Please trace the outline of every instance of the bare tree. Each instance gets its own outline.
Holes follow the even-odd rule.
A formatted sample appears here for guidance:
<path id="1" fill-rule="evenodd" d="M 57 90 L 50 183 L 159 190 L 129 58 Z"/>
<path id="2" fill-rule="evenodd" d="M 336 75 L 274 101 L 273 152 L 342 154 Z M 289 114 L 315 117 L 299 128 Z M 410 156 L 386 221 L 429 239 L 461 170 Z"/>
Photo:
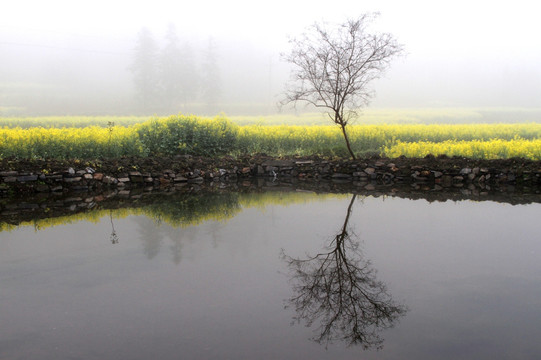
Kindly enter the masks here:
<path id="1" fill-rule="evenodd" d="M 287 300 L 289 306 L 293 307 L 297 314 L 293 319 L 299 322 L 305 321 L 308 326 L 319 321 L 319 326 L 314 340 L 319 343 L 327 343 L 337 340 L 345 341 L 350 345 L 357 344 L 366 349 L 374 347 L 381 348 L 383 341 L 379 334 L 380 330 L 392 327 L 407 310 L 405 306 L 395 303 L 383 282 L 377 280 L 375 271 L 369 261 L 363 259 L 358 242 L 352 240 L 348 224 L 356 196 L 353 195 L 347 210 L 343 226 L 330 243 L 325 251 L 305 259 L 293 258 L 282 252 L 282 257 L 291 271 L 294 295 Z"/>
<path id="2" fill-rule="evenodd" d="M 288 62 L 294 65 L 291 81 L 286 91 L 285 99 L 280 103 L 283 105 L 291 103 L 304 102 L 325 110 L 330 119 L 341 128 L 350 155 L 355 159 L 346 130 L 347 124 L 358 116 L 357 110 L 367 105 L 374 93 L 369 86 L 371 81 L 380 77 L 389 66 L 391 60 L 403 53 L 403 46 L 397 42 L 390 33 L 367 33 L 367 27 L 378 14 L 368 13 L 330 29 L 327 24 L 315 23 L 309 30 L 300 37 L 291 39 L 292 51 L 282 57 Z"/>

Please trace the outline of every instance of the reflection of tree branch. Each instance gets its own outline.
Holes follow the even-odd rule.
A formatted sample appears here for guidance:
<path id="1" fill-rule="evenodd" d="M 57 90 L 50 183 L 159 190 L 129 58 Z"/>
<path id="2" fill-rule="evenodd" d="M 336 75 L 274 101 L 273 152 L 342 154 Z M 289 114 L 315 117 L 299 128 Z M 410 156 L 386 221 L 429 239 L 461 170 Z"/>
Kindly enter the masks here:
<path id="1" fill-rule="evenodd" d="M 405 313 L 405 307 L 395 304 L 384 283 L 376 279 L 376 270 L 371 267 L 369 261 L 363 259 L 358 242 L 353 241 L 348 230 L 348 224 L 356 196 L 353 195 L 341 230 L 327 247 L 328 251 L 306 259 L 298 259 L 282 255 L 291 270 L 294 294 L 288 301 L 289 305 L 295 308 L 297 315 L 293 318 L 298 322 L 304 320 L 309 327 L 319 319 L 318 335 L 313 339 L 319 343 L 327 343 L 337 340 L 346 341 L 349 345 L 358 344 L 364 348 L 381 347 L 383 341 L 379 335 L 381 329 L 392 327 L 399 317 Z"/>
<path id="2" fill-rule="evenodd" d="M 110 237 L 110 240 L 112 244 L 118 244 L 119 242 L 119 238 L 115 230 L 114 225 L 112 214 L 112 210 L 110 210 L 110 215 L 109 213 L 112 229 Z"/>

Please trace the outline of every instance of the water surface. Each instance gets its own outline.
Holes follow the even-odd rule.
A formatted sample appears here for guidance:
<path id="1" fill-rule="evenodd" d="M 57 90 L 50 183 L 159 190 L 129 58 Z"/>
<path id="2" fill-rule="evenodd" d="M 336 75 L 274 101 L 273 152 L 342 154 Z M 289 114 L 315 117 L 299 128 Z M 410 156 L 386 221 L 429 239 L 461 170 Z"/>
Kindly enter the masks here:
<path id="1" fill-rule="evenodd" d="M 63 224 L 66 219 L 49 226 L 21 226 L 0 234 L 0 359 L 150 359 L 301 359 L 530 359 L 541 358 L 541 272 L 538 222 L 541 204 L 511 205 L 486 201 L 432 202 L 385 197 L 299 193 L 252 194 L 249 199 L 227 196 L 224 205 L 207 200 L 201 211 L 169 218 L 164 211 L 111 211 Z"/>

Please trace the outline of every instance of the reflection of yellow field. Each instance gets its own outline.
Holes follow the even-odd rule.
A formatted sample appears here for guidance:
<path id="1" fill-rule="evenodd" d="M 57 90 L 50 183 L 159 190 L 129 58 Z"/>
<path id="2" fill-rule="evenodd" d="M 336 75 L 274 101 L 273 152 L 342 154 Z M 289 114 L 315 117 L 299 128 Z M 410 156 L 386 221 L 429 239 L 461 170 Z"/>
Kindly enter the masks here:
<path id="1" fill-rule="evenodd" d="M 183 227 L 197 225 L 206 221 L 227 221 L 246 208 L 257 208 L 264 211 L 267 206 L 272 205 L 288 206 L 294 204 L 302 204 L 334 198 L 347 198 L 350 194 L 318 194 L 310 192 L 289 192 L 274 191 L 259 193 L 246 193 L 206 194 L 202 197 L 201 194 L 189 195 L 176 198 L 168 197 L 173 201 L 161 200 L 151 204 L 142 205 L 138 207 L 131 207 L 112 209 L 101 209 L 97 208 L 75 214 L 39 219 L 34 221 L 22 222 L 17 225 L 0 222 L 0 232 L 13 230 L 21 226 L 31 226 L 37 231 L 51 227 L 85 221 L 97 223 L 108 217 L 115 219 L 141 215 L 147 216 L 158 223 L 163 223 L 175 227 Z"/>
<path id="2" fill-rule="evenodd" d="M 275 156 L 294 155 L 348 156 L 339 127 L 328 125 L 266 125 L 274 123 L 270 121 L 248 125 L 238 125 L 239 120 L 232 121 L 223 117 L 211 119 L 180 115 L 161 119 L 156 118 L 139 123 L 140 118 L 127 118 L 103 117 L 92 126 L 75 127 L 65 119 L 43 118 L 44 127 L 36 127 L 41 118 L 26 119 L 20 126 L 33 125 L 27 128 L 9 126 L 18 125 L 11 120 L 0 119 L 0 125 L 5 125 L 0 130 L 0 157 L 37 158 L 70 158 L 89 159 L 103 157 L 159 155 L 160 150 L 169 154 L 194 152 L 198 155 L 231 153 L 231 155 L 261 153 Z M 348 130 L 353 150 L 359 154 L 375 153 L 393 157 L 404 155 L 410 157 L 422 157 L 428 154 L 444 154 L 486 159 L 520 157 L 537 160 L 541 159 L 541 123 L 491 124 L 407 124 L 394 124 L 349 125 Z M 191 136 L 180 139 L 185 132 L 188 128 Z M 107 118 L 109 125 L 102 123 Z M 192 122 L 187 125 L 180 122 Z M 87 124 L 93 123 L 87 119 Z"/>

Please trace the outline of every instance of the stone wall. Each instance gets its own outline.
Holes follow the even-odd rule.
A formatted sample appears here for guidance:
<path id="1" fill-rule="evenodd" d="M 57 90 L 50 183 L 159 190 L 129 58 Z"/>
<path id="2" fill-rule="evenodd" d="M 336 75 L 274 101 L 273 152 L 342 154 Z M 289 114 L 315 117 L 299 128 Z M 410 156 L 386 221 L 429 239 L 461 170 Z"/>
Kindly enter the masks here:
<path id="1" fill-rule="evenodd" d="M 391 159 L 374 158 L 354 161 L 291 158 L 293 159 L 276 159 L 263 156 L 258 157 L 210 159 L 185 157 L 170 159 L 124 159 L 119 166 L 116 159 L 113 166 L 106 161 L 102 161 L 96 166 L 78 163 L 46 163 L 26 164 L 23 169 L 12 162 L 9 169 L 0 169 L 0 194 L 7 196 L 20 193 L 61 193 L 73 191 L 94 191 L 103 189 L 164 188 L 209 182 L 236 182 L 254 178 L 287 181 L 330 181 L 371 188 L 377 185 L 400 184 L 411 184 L 415 186 L 430 186 L 434 188 L 464 187 L 473 186 L 483 189 L 495 186 L 508 185 L 538 189 L 541 185 L 541 163 L 515 159 L 511 160 L 477 161 L 459 158 Z"/>

